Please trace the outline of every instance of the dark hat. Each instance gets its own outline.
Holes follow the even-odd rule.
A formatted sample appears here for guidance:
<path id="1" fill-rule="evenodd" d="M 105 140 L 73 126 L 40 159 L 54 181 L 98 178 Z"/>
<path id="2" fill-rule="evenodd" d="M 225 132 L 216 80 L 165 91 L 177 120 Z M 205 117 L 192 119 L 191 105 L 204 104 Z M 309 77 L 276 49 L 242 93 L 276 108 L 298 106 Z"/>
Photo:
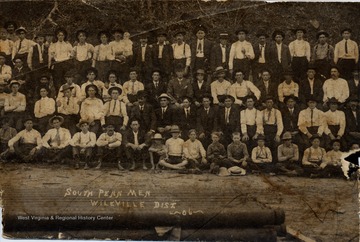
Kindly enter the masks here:
<path id="1" fill-rule="evenodd" d="M 309 63 L 307 67 L 307 70 L 312 70 L 316 71 L 317 70 L 316 66 L 312 63 Z"/>
<path id="2" fill-rule="evenodd" d="M 264 100 L 266 101 L 269 100 L 273 100 L 271 101 L 276 102 L 276 100 L 274 96 L 266 96 Z"/>
<path id="3" fill-rule="evenodd" d="M 23 26 L 19 27 L 19 28 L 15 30 L 16 35 L 17 34 L 22 31 L 25 31 L 23 32 L 27 33 L 27 29 L 26 31 L 25 27 L 21 27 Z"/>
<path id="4" fill-rule="evenodd" d="M 108 89 L 108 94 L 111 95 L 113 90 L 117 90 L 119 92 L 119 96 L 122 92 L 122 89 L 119 87 L 115 86 Z"/>
<path id="5" fill-rule="evenodd" d="M 179 128 L 180 127 L 176 125 L 172 125 L 170 131 L 170 133 L 180 133 L 181 132 Z"/>
<path id="6" fill-rule="evenodd" d="M 23 119 L 23 123 L 24 123 L 30 120 L 30 121 L 34 121 L 34 120 L 31 116 L 27 116 Z"/>
<path id="7" fill-rule="evenodd" d="M 306 29 L 301 27 L 296 27 L 298 28 L 293 29 L 293 31 L 295 34 L 299 31 L 302 31 L 305 35 L 307 33 Z"/>
<path id="8" fill-rule="evenodd" d="M 153 68 L 151 74 L 154 74 L 152 73 L 157 72 L 161 75 L 161 70 L 158 68 Z"/>
<path id="9" fill-rule="evenodd" d="M 102 31 L 98 32 L 97 36 L 100 41 L 101 34 L 102 35 L 106 35 L 108 39 L 109 37 L 110 39 L 110 33 L 107 31 Z"/>
<path id="10" fill-rule="evenodd" d="M 221 73 L 225 73 L 228 71 L 221 66 L 217 66 L 219 67 L 216 67 L 215 72 L 212 74 L 215 76 L 219 75 Z"/>
<path id="11" fill-rule="evenodd" d="M 200 68 L 196 70 L 196 74 L 201 74 L 205 75 L 206 74 L 204 69 Z"/>
<path id="12" fill-rule="evenodd" d="M 319 139 L 320 141 L 320 136 L 317 134 L 315 134 L 311 136 L 310 141 L 311 142 L 316 139 Z"/>
<path id="13" fill-rule="evenodd" d="M 43 78 L 47 78 L 46 79 L 50 80 L 51 76 L 51 74 L 47 72 L 44 72 L 46 73 L 41 74 L 39 78 L 39 80 Z"/>
<path id="14" fill-rule="evenodd" d="M 78 123 L 76 124 L 76 128 L 77 126 L 80 130 L 81 125 L 85 123 L 87 123 L 89 125 L 90 124 L 89 121 L 81 119 L 80 119 Z"/>
<path id="15" fill-rule="evenodd" d="M 160 133 L 157 133 L 150 139 L 155 140 L 164 140 L 164 139 Z"/>
<path id="16" fill-rule="evenodd" d="M 288 103 L 286 102 L 291 99 L 297 103 L 299 102 L 299 101 L 298 97 L 297 97 L 293 95 L 288 95 L 290 96 L 284 96 L 284 103 Z"/>
<path id="17" fill-rule="evenodd" d="M 227 99 L 231 99 L 233 103 L 234 101 L 235 103 L 235 98 L 233 96 L 229 95 L 224 95 L 224 101 Z"/>
<path id="18" fill-rule="evenodd" d="M 246 96 L 242 98 L 243 103 L 246 103 L 247 100 L 251 98 L 255 103 L 257 100 L 256 96 L 254 95 L 246 95 Z"/>
<path id="19" fill-rule="evenodd" d="M 316 99 L 315 95 L 309 95 L 306 99 L 306 101 L 307 103 L 311 101 L 317 102 L 317 97 Z"/>
<path id="20" fill-rule="evenodd" d="M 81 33 L 85 34 L 86 38 L 88 36 L 88 32 L 86 30 L 82 29 L 78 30 L 77 30 L 75 35 L 76 37 L 76 39 L 79 35 Z"/>
<path id="21" fill-rule="evenodd" d="M 16 30 L 17 28 L 17 24 L 13 21 L 7 21 L 6 23 L 5 21 L 4 28 L 6 29 L 11 25 L 13 25 Z"/>
<path id="22" fill-rule="evenodd" d="M 321 35 L 325 35 L 325 37 L 329 37 L 329 35 L 325 30 L 321 30 L 316 34 L 316 38 L 317 40 L 320 36 Z"/>
<path id="23" fill-rule="evenodd" d="M 119 28 L 116 28 L 112 30 L 111 33 L 112 34 L 119 33 L 123 35 L 124 33 L 124 31 L 123 30 Z"/>
<path id="24" fill-rule="evenodd" d="M 194 29 L 194 33 L 195 35 L 198 31 L 202 30 L 201 31 L 205 32 L 205 34 L 206 34 L 208 30 L 205 26 L 200 24 L 201 25 L 199 25 Z"/>
<path id="25" fill-rule="evenodd" d="M 87 93 L 89 89 L 90 88 L 94 88 L 98 94 L 99 91 L 98 88 L 95 84 L 89 84 L 91 85 L 87 85 L 85 88 L 85 93 Z"/>
<path id="26" fill-rule="evenodd" d="M 0 56 L 6 58 L 6 56 L 5 52 L 0 52 Z"/>
<path id="27" fill-rule="evenodd" d="M 222 39 L 228 39 L 229 38 L 229 34 L 226 32 L 222 32 L 219 34 L 219 38 Z"/>
<path id="28" fill-rule="evenodd" d="M 179 29 L 175 31 L 173 35 L 175 37 L 179 34 L 186 35 L 186 31 L 182 29 Z"/>
<path id="29" fill-rule="evenodd" d="M 333 97 L 329 99 L 328 102 L 330 104 L 340 104 L 340 102 L 334 97 Z"/>
<path id="30" fill-rule="evenodd" d="M 351 33 L 352 33 L 352 32 L 351 28 L 347 27 L 346 27 L 341 30 L 341 34 L 343 34 L 343 32 L 347 31 Z"/>
<path id="31" fill-rule="evenodd" d="M 267 38 L 270 36 L 263 30 L 259 31 L 256 35 L 257 38 L 258 36 L 258 38 L 262 36 L 265 36 L 263 37 Z"/>
<path id="32" fill-rule="evenodd" d="M 183 96 L 181 99 L 181 101 L 184 101 L 186 99 L 190 102 L 192 102 L 192 98 L 189 96 Z"/>
<path id="33" fill-rule="evenodd" d="M 275 30 L 272 34 L 272 39 L 276 40 L 275 39 L 275 38 L 277 35 L 281 35 L 283 38 L 284 40 L 285 36 L 285 33 L 284 32 L 279 30 Z"/>
<path id="34" fill-rule="evenodd" d="M 243 33 L 248 34 L 248 30 L 247 30 L 243 27 L 238 28 L 235 32 L 236 36 L 237 35 L 241 32 L 245 32 Z"/>
<path id="35" fill-rule="evenodd" d="M 284 76 L 287 75 L 293 75 L 293 72 L 291 68 L 287 68 L 284 72 L 283 74 Z"/>
<path id="36" fill-rule="evenodd" d="M 74 87 L 67 84 L 64 84 L 62 87 L 62 88 L 61 92 L 65 92 L 67 90 L 72 90 Z"/>
<path id="37" fill-rule="evenodd" d="M 264 140 L 265 142 L 265 136 L 262 134 L 260 134 L 258 135 L 256 140 Z"/>
<path id="38" fill-rule="evenodd" d="M 49 122 L 49 124 L 51 127 L 54 120 L 59 120 L 61 124 L 64 122 L 64 118 L 61 116 L 56 115 L 52 117 L 51 117 L 48 122 Z"/>
<path id="39" fill-rule="evenodd" d="M 167 32 L 164 30 L 160 30 L 156 32 L 156 36 L 158 37 L 163 36 L 163 37 L 167 37 Z"/>
<path id="40" fill-rule="evenodd" d="M 24 61 L 21 55 L 20 54 L 16 54 L 13 59 L 13 61 L 17 60 L 21 60 L 23 63 Z"/>
<path id="41" fill-rule="evenodd" d="M 144 91 L 146 90 L 139 90 L 136 95 L 138 99 L 141 98 L 146 98 L 147 96 L 146 92 Z"/>

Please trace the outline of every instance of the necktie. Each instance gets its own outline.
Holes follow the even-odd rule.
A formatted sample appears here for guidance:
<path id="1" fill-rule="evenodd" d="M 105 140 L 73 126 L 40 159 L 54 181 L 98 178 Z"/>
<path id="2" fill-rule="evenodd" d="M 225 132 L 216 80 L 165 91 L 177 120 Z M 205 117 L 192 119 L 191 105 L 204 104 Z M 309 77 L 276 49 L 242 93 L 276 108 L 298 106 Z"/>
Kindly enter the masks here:
<path id="1" fill-rule="evenodd" d="M 155 82 L 155 87 L 157 90 L 158 86 L 158 82 Z"/>
<path id="2" fill-rule="evenodd" d="M 313 126 L 313 109 L 311 109 L 311 126 Z"/>
<path id="3" fill-rule="evenodd" d="M 58 146 L 60 146 L 61 142 L 60 138 L 60 134 L 59 129 L 56 130 L 55 141 Z"/>
<path id="4" fill-rule="evenodd" d="M 145 62 L 145 52 L 146 50 L 145 45 L 142 45 L 142 62 Z"/>
<path id="5" fill-rule="evenodd" d="M 186 120 L 188 117 L 188 113 L 189 115 L 188 110 L 188 109 L 185 109 Z"/>
<path id="6" fill-rule="evenodd" d="M 290 114 L 293 115 L 293 109 L 290 109 Z"/>
<path id="7" fill-rule="evenodd" d="M 144 106 L 140 106 L 140 112 L 142 113 L 144 108 L 142 107 Z"/>
<path id="8" fill-rule="evenodd" d="M 179 79 L 178 79 L 180 87 L 181 85 L 181 81 L 183 80 Z"/>
<path id="9" fill-rule="evenodd" d="M 20 52 L 22 45 L 23 40 L 24 39 L 20 40 L 18 50 L 18 52 Z"/>
<path id="10" fill-rule="evenodd" d="M 345 42 L 345 53 L 348 54 L 348 44 L 346 39 Z"/>
<path id="11" fill-rule="evenodd" d="M 134 85 L 135 87 L 135 82 L 132 82 L 132 93 L 134 96 L 135 88 Z"/>
<path id="12" fill-rule="evenodd" d="M 229 108 L 226 108 L 226 118 L 225 116 L 226 120 L 227 125 L 229 122 Z"/>
<path id="13" fill-rule="evenodd" d="M 69 105 L 70 99 L 71 98 L 67 97 L 67 105 Z"/>
<path id="14" fill-rule="evenodd" d="M 260 45 L 260 55 L 263 59 L 262 49 L 263 51 L 264 46 L 262 45 Z"/>
<path id="15" fill-rule="evenodd" d="M 268 114 L 268 119 L 267 121 L 269 124 L 270 120 L 271 114 L 271 109 Z"/>
<path id="16" fill-rule="evenodd" d="M 207 116 L 209 112 L 209 108 L 204 109 L 206 110 L 206 111 Z"/>
<path id="17" fill-rule="evenodd" d="M 202 46 L 201 41 L 199 41 L 198 45 L 198 49 L 197 47 L 199 53 L 202 53 Z"/>
<path id="18" fill-rule="evenodd" d="M 114 100 L 113 113 L 115 112 L 116 104 L 117 100 Z"/>
<path id="19" fill-rule="evenodd" d="M 162 108 L 162 120 L 164 118 L 165 108 Z"/>

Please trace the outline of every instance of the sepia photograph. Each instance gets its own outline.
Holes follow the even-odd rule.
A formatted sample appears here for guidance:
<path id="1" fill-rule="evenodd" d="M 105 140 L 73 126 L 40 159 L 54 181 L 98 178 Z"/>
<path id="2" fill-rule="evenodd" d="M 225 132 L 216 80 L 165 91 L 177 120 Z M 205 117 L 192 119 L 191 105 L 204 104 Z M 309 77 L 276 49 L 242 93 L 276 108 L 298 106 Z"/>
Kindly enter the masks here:
<path id="1" fill-rule="evenodd" d="M 360 4 L 341 2 L 279 2 L 222 0 L 1 0 L 0 5 L 0 205 L 2 212 L 3 239 L 28 239 L 174 241 L 359 241 L 360 113 L 359 53 L 360 35 Z"/>

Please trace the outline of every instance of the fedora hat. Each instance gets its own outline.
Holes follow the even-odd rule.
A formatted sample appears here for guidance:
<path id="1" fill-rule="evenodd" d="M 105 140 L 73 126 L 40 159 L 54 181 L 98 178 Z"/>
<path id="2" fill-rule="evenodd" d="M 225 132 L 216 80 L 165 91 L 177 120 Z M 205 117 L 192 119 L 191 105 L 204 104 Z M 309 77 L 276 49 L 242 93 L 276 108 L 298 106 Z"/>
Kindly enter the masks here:
<path id="1" fill-rule="evenodd" d="M 316 34 L 316 38 L 317 40 L 320 36 L 321 35 L 325 35 L 325 37 L 329 37 L 328 31 L 327 33 L 325 30 L 321 30 Z"/>
<path id="2" fill-rule="evenodd" d="M 352 29 L 348 27 L 344 27 L 346 28 L 341 29 L 341 34 L 342 34 L 346 31 L 350 32 L 351 33 L 352 33 Z"/>
<path id="3" fill-rule="evenodd" d="M 293 95 L 287 95 L 289 96 L 284 96 L 284 103 L 288 103 L 286 102 L 291 99 L 297 103 L 299 102 L 299 101 L 298 97 L 297 97 Z"/>
<path id="4" fill-rule="evenodd" d="M 108 89 L 108 93 L 110 96 L 113 90 L 117 90 L 119 93 L 119 95 L 122 94 L 122 89 L 119 87 L 115 86 Z"/>
<path id="5" fill-rule="evenodd" d="M 329 104 L 335 104 L 333 103 L 337 104 L 341 104 L 340 103 L 335 97 L 331 97 L 328 101 Z"/>
<path id="6" fill-rule="evenodd" d="M 159 133 L 157 133 L 150 139 L 155 140 L 164 140 L 161 134 Z"/>
<path id="7" fill-rule="evenodd" d="M 180 133 L 181 132 L 179 128 L 180 127 L 176 125 L 172 125 L 170 131 L 170 133 Z"/>
<path id="8" fill-rule="evenodd" d="M 17 34 L 22 31 L 25 31 L 23 32 L 27 33 L 27 29 L 26 31 L 25 27 L 22 26 L 15 30 L 15 34 L 16 32 Z"/>
<path id="9" fill-rule="evenodd" d="M 201 74 L 205 75 L 205 70 L 200 68 L 201 69 L 197 69 L 196 71 L 196 74 Z"/>
<path id="10" fill-rule="evenodd" d="M 65 92 L 67 90 L 72 90 L 74 87 L 67 84 L 64 84 L 62 87 L 62 88 L 61 92 Z"/>
<path id="11" fill-rule="evenodd" d="M 228 39 L 229 38 L 229 34 L 226 32 L 222 32 L 219 34 L 219 38 L 222 39 Z"/>
<path id="12" fill-rule="evenodd" d="M 208 30 L 205 26 L 200 24 L 200 25 L 197 26 L 194 30 L 194 32 L 195 36 L 197 32 L 201 30 L 202 31 L 206 34 L 208 31 Z"/>
<path id="13" fill-rule="evenodd" d="M 312 101 L 317 102 L 317 100 L 315 96 L 314 95 L 310 95 L 306 98 L 306 102 L 308 102 Z"/>
<path id="14" fill-rule="evenodd" d="M 81 119 L 80 119 L 78 123 L 77 122 L 76 127 L 78 127 L 80 129 L 82 124 L 87 123 L 89 126 L 89 121 Z"/>
<path id="15" fill-rule="evenodd" d="M 245 32 L 243 33 L 248 34 L 248 30 L 247 30 L 243 27 L 238 28 L 235 32 L 236 36 L 237 35 L 241 32 Z"/>
<path id="16" fill-rule="evenodd" d="M 51 117 L 48 122 L 49 122 L 49 124 L 52 128 L 53 126 L 52 124 L 54 120 L 59 120 L 59 121 L 61 125 L 64 121 L 64 118 L 61 116 L 56 115 L 52 117 Z"/>
<path id="17" fill-rule="evenodd" d="M 173 35 L 175 37 L 180 34 L 182 35 L 186 35 L 186 31 L 182 29 L 179 29 L 175 31 Z"/>
<path id="18" fill-rule="evenodd" d="M 312 63 L 309 63 L 307 67 L 307 70 L 312 70 L 316 71 L 317 70 L 316 66 Z"/>
<path id="19" fill-rule="evenodd" d="M 163 93 L 158 97 L 158 101 L 159 100 L 162 98 L 167 98 L 165 99 L 171 100 L 171 97 L 169 96 L 167 95 L 169 94 Z"/>
<path id="20" fill-rule="evenodd" d="M 285 33 L 284 32 L 279 30 L 275 30 L 272 34 L 272 39 L 276 40 L 275 39 L 275 38 L 277 35 L 281 35 L 284 40 L 285 36 Z"/>
<path id="21" fill-rule="evenodd" d="M 12 86 L 12 85 L 17 84 L 20 86 L 21 85 L 20 82 L 19 82 L 16 80 L 11 80 L 11 82 L 9 84 L 9 88 L 13 87 Z"/>
<path id="22" fill-rule="evenodd" d="M 282 140 L 291 140 L 292 138 L 292 136 L 290 132 L 285 132 L 282 137 Z"/>
<path id="23" fill-rule="evenodd" d="M 225 177 L 226 176 L 230 176 L 231 175 L 227 168 L 225 167 L 220 167 L 219 170 L 218 176 Z"/>
<path id="24" fill-rule="evenodd" d="M 258 135 L 256 140 L 264 140 L 265 142 L 265 136 L 262 134 L 260 134 Z"/>
<path id="25" fill-rule="evenodd" d="M 229 168 L 228 169 L 228 170 L 231 176 L 232 175 L 244 175 L 246 174 L 246 170 L 238 166 L 233 166 Z"/>
<path id="26" fill-rule="evenodd" d="M 216 67 L 215 72 L 212 74 L 215 76 L 219 75 L 221 73 L 225 73 L 228 71 L 221 66 L 217 66 L 219 67 Z"/>

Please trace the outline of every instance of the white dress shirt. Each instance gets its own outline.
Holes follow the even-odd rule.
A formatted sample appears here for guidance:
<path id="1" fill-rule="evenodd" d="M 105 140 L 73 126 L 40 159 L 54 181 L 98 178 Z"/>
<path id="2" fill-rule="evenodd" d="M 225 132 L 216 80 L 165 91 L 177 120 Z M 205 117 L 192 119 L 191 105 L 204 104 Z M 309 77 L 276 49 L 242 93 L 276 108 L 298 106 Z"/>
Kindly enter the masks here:
<path id="1" fill-rule="evenodd" d="M 36 101 L 34 109 L 34 114 L 36 118 L 41 118 L 52 114 L 55 113 L 55 100 L 52 98 L 46 97 L 42 97 L 40 100 Z"/>

